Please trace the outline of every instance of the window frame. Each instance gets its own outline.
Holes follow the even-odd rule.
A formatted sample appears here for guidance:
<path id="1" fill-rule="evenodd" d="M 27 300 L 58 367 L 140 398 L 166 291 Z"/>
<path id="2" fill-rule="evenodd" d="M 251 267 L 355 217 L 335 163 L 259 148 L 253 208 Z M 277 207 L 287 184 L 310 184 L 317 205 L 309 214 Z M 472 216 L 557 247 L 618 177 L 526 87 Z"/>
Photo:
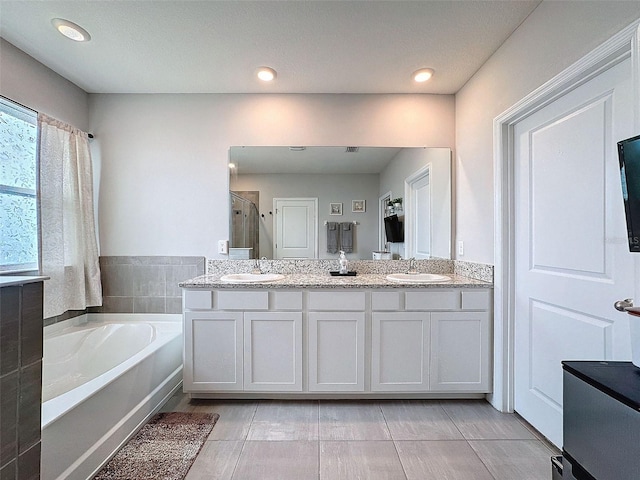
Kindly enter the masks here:
<path id="1" fill-rule="evenodd" d="M 39 273 L 41 271 L 42 253 L 41 224 L 40 199 L 40 178 L 39 173 L 40 169 L 39 146 L 40 130 L 38 124 L 38 112 L 6 97 L 0 95 L 0 107 L 10 115 L 16 118 L 34 125 L 36 130 L 35 143 L 35 153 L 34 157 L 35 167 L 35 189 L 11 186 L 0 183 L 0 194 L 4 194 L 19 197 L 34 198 L 36 206 L 36 226 L 37 258 L 35 262 L 16 264 L 0 265 L 0 275 L 11 274 Z"/>

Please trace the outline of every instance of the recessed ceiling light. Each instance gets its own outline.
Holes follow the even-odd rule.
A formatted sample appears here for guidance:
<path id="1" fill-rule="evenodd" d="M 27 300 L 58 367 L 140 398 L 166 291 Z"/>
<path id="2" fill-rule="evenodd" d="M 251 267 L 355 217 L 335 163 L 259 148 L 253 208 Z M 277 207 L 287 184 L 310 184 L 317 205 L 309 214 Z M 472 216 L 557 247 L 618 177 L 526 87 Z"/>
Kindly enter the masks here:
<path id="1" fill-rule="evenodd" d="M 259 79 L 265 82 L 269 82 L 275 79 L 277 74 L 275 70 L 269 67 L 264 67 L 264 66 L 258 68 L 257 75 Z"/>
<path id="2" fill-rule="evenodd" d="M 84 29 L 78 25 L 74 23 L 64 19 L 59 18 L 55 18 L 51 20 L 52 24 L 61 34 L 70 39 L 79 42 L 88 42 L 91 38 L 90 34 Z"/>
<path id="3" fill-rule="evenodd" d="M 434 70 L 430 68 L 424 68 L 414 72 L 412 76 L 413 76 L 414 81 L 420 83 L 428 81 L 433 75 L 434 74 Z"/>

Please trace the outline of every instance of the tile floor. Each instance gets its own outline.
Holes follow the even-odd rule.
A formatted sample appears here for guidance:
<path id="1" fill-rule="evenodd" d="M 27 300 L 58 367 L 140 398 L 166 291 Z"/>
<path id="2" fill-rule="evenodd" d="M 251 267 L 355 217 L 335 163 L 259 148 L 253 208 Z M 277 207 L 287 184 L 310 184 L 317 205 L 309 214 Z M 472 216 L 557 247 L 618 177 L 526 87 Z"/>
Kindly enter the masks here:
<path id="1" fill-rule="evenodd" d="M 218 413 L 220 418 L 185 480 L 223 479 L 228 480 L 303 480 L 307 479 L 334 480 L 431 480 L 551 480 L 550 456 L 560 453 L 516 415 L 499 413 L 483 400 L 423 401 L 275 401 L 192 400 L 180 393 L 172 398 L 162 410 L 167 411 L 194 411 Z"/>

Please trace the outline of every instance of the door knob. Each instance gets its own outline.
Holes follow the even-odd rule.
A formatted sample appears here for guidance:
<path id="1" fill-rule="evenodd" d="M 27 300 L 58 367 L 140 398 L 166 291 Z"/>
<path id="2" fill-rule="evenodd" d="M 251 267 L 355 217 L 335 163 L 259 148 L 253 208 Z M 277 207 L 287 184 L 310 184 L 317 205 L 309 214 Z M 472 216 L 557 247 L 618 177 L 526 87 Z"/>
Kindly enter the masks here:
<path id="1" fill-rule="evenodd" d="M 633 303 L 633 299 L 623 299 L 625 300 L 620 300 L 615 302 L 614 304 L 614 308 L 619 311 L 623 312 L 627 311 L 628 308 L 632 308 L 634 306 Z"/>

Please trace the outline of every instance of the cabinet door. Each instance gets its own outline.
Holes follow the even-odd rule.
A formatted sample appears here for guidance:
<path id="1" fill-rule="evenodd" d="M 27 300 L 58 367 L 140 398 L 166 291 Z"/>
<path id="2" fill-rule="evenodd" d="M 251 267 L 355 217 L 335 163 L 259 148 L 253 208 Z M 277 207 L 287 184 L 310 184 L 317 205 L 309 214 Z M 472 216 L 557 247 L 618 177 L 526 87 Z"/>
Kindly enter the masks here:
<path id="1" fill-rule="evenodd" d="M 432 391 L 490 392 L 490 324 L 488 312 L 440 312 L 431 314 L 431 352 L 430 385 Z"/>
<path id="2" fill-rule="evenodd" d="M 310 312 L 308 316 L 309 324 L 309 358 L 308 362 L 309 372 L 309 391 L 364 391 L 365 333 L 365 312 Z"/>
<path id="3" fill-rule="evenodd" d="M 227 390 L 243 390 L 243 325 L 241 312 L 206 312 L 185 312 L 183 388 L 185 392 L 203 392 Z"/>
<path id="4" fill-rule="evenodd" d="M 244 314 L 244 389 L 248 391 L 302 391 L 302 312 L 249 312 Z"/>
<path id="5" fill-rule="evenodd" d="M 373 312 L 372 317 L 372 368 L 371 391 L 427 391 L 429 387 L 429 313 L 423 312 Z"/>

